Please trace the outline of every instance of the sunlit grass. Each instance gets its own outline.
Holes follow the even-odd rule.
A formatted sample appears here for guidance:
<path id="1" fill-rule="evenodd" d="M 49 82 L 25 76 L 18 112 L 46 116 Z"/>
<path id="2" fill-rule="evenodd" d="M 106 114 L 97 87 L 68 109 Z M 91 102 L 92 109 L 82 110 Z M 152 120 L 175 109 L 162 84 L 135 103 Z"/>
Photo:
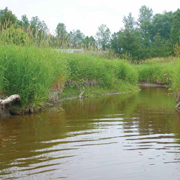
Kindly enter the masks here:
<path id="1" fill-rule="evenodd" d="M 97 86 L 101 89 L 104 89 L 106 92 L 111 91 L 124 91 L 130 89 L 134 89 L 131 87 L 135 86 L 138 80 L 138 75 L 136 71 L 127 61 L 119 60 L 113 60 L 109 61 L 105 59 L 98 57 L 90 55 L 82 54 L 71 54 L 59 52 L 50 49 L 44 48 L 25 47 L 10 45 L 0 45 L 0 66 L 1 70 L 0 76 L 1 92 L 7 95 L 15 94 L 19 94 L 21 96 L 22 104 L 34 104 L 46 101 L 50 92 L 53 87 L 60 86 L 61 92 L 65 93 L 69 91 L 68 89 L 74 89 L 74 93 L 68 95 L 70 96 L 75 95 L 85 89 L 87 94 L 90 94 L 90 90 L 87 90 L 90 85 Z M 95 82 L 95 84 L 91 84 L 91 82 Z M 65 82 L 70 82 L 69 84 Z"/>

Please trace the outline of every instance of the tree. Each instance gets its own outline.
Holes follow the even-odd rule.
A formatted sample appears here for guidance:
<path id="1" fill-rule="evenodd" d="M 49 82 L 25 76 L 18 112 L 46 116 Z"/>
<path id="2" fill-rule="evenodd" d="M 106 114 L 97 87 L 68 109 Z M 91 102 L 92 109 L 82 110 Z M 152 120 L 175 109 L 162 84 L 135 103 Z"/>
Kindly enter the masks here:
<path id="1" fill-rule="evenodd" d="M 152 43 L 153 39 L 153 28 L 152 21 L 153 13 L 152 9 L 149 8 L 145 6 L 142 6 L 139 11 L 138 25 L 139 25 L 140 30 L 141 34 L 142 42 L 145 46 L 149 46 Z"/>
<path id="2" fill-rule="evenodd" d="M 139 11 L 139 16 L 138 20 L 139 24 L 141 24 L 145 21 L 151 21 L 153 16 L 153 10 L 144 5 L 144 6 L 141 7 Z"/>
<path id="3" fill-rule="evenodd" d="M 67 36 L 68 33 L 67 33 L 65 24 L 63 23 L 58 23 L 58 24 L 56 28 L 56 33 L 58 37 L 62 37 Z"/>
<path id="4" fill-rule="evenodd" d="M 169 39 L 170 37 L 172 24 L 173 20 L 173 16 L 172 12 L 165 12 L 162 14 L 156 14 L 153 18 L 152 22 L 153 26 L 153 32 L 155 37 L 157 33 L 162 37 L 166 39 Z"/>
<path id="5" fill-rule="evenodd" d="M 115 53 L 120 55 L 121 56 L 128 55 L 132 56 L 133 59 L 140 59 L 142 58 L 141 49 L 141 40 L 139 35 L 138 37 L 138 32 L 136 31 L 130 31 L 127 29 L 126 29 L 113 34 L 111 42 L 111 46 L 112 50 L 114 50 Z"/>
<path id="6" fill-rule="evenodd" d="M 109 47 L 110 43 L 111 35 L 110 29 L 104 24 L 102 24 L 102 25 L 98 27 L 98 32 L 96 34 L 97 43 L 98 47 L 102 49 L 103 50 L 104 50 Z"/>
<path id="7" fill-rule="evenodd" d="M 46 23 L 44 21 L 40 21 L 40 19 L 36 16 L 34 17 L 32 17 L 30 22 L 30 26 L 34 40 L 38 45 L 39 46 L 44 45 L 42 46 L 47 45 L 48 29 Z"/>
<path id="8" fill-rule="evenodd" d="M 65 47 L 63 46 L 67 47 L 68 35 L 68 31 L 67 33 L 66 27 L 64 23 L 58 23 L 57 27 L 56 28 L 56 32 L 57 42 L 58 46 Z"/>
<path id="9" fill-rule="evenodd" d="M 74 30 L 72 31 L 70 31 L 69 36 L 69 42 L 70 46 L 77 48 L 81 46 L 82 44 L 82 42 L 85 37 L 85 35 L 79 30 L 75 30 L 77 31 Z"/>
<path id="10" fill-rule="evenodd" d="M 96 41 L 93 36 L 88 37 L 87 35 L 85 39 L 83 39 L 83 42 L 84 48 L 88 48 L 87 49 L 92 47 L 92 48 L 96 47 Z"/>
<path id="11" fill-rule="evenodd" d="M 8 10 L 7 6 L 4 10 L 0 10 L 0 26 L 2 30 L 2 28 L 5 29 L 11 27 L 11 25 L 15 24 L 17 20 L 16 16 L 11 12 L 13 11 Z"/>
<path id="12" fill-rule="evenodd" d="M 33 36 L 38 36 L 36 35 L 44 34 L 44 35 L 48 33 L 48 29 L 46 23 L 43 21 L 39 21 L 41 20 L 37 17 L 39 16 L 35 16 L 34 18 L 33 16 L 30 22 L 30 26 L 33 32 Z"/>
<path id="13" fill-rule="evenodd" d="M 38 34 L 39 29 L 40 31 L 40 26 L 41 22 L 37 16 L 33 17 L 32 17 L 30 22 L 30 26 L 33 33 L 34 38 L 36 35 L 37 34 Z"/>
<path id="14" fill-rule="evenodd" d="M 151 52 L 150 56 L 153 57 L 166 57 L 172 55 L 172 46 L 170 46 L 170 44 L 169 40 L 165 39 L 166 38 L 161 37 L 159 33 L 157 33 L 152 44 L 151 45 L 151 49 L 150 47 Z"/>
<path id="15" fill-rule="evenodd" d="M 125 29 L 126 29 L 130 31 L 135 30 L 135 25 L 138 23 L 136 23 L 134 18 L 133 18 L 131 13 L 128 14 L 130 15 L 126 16 L 128 17 L 124 16 L 123 21 Z"/>
<path id="16" fill-rule="evenodd" d="M 26 15 L 22 15 L 24 16 L 21 16 L 21 20 L 19 20 L 17 21 L 18 25 L 20 25 L 27 33 L 29 26 L 30 28 L 30 24 L 28 19 Z"/>
<path id="17" fill-rule="evenodd" d="M 171 31 L 171 40 L 173 44 L 177 44 L 175 43 L 180 41 L 180 9 L 178 9 L 173 15 L 173 19 Z"/>
<path id="18" fill-rule="evenodd" d="M 24 15 L 21 17 L 22 25 L 23 26 L 26 31 L 27 29 L 28 28 L 30 24 L 29 25 L 29 21 L 26 15 Z"/>

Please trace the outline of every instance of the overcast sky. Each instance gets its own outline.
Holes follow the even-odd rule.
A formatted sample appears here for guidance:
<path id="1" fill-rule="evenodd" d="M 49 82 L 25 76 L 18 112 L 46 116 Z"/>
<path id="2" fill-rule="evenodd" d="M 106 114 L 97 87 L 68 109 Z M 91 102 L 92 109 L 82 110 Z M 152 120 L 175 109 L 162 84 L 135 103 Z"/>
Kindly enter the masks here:
<path id="1" fill-rule="evenodd" d="M 41 21 L 44 20 L 47 25 L 52 33 L 56 27 L 59 22 L 65 24 L 68 32 L 74 29 L 80 29 L 86 36 L 95 35 L 99 26 L 105 23 L 112 33 L 119 31 L 123 26 L 122 20 L 124 16 L 126 16 L 131 12 L 134 18 L 138 18 L 139 10 L 142 5 L 145 5 L 153 9 L 153 14 L 162 13 L 165 11 L 176 11 L 180 6 L 180 0 L 0 0 L 0 9 L 7 7 L 20 19 L 22 15 L 26 14 L 29 20 L 34 16 L 38 16 Z"/>

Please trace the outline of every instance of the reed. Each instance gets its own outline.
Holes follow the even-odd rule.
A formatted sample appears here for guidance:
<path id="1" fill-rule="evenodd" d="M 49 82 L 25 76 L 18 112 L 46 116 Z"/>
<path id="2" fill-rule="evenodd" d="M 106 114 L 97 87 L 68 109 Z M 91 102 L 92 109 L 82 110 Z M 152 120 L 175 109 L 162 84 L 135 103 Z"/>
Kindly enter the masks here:
<path id="1" fill-rule="evenodd" d="M 52 85 L 56 79 L 60 76 L 66 76 L 66 66 L 64 61 L 59 60 L 59 53 L 52 51 L 48 49 L 40 49 L 14 46 L 8 45 L 10 46 L 0 46 L 0 66 L 3 71 L 0 75 L 1 89 L 2 92 L 7 95 L 15 94 L 19 94 L 22 100 L 22 104 L 26 104 L 39 102 L 43 102 L 47 98 L 50 91 Z"/>
<path id="2" fill-rule="evenodd" d="M 89 85 L 87 83 L 93 81 L 97 83 L 100 89 L 119 90 L 124 90 L 135 85 L 138 79 L 137 73 L 131 66 L 127 61 L 117 60 L 107 60 L 93 55 L 83 54 L 71 54 L 59 52 L 48 48 L 23 47 L 19 46 L 11 45 L 0 45 L 0 66 L 1 70 L 0 77 L 0 88 L 1 92 L 7 95 L 16 94 L 20 94 L 22 101 L 22 105 L 33 104 L 37 104 L 46 101 L 51 90 L 53 86 L 60 85 L 61 91 L 65 92 L 68 91 L 68 88 L 79 89 L 88 88 Z M 74 83 L 65 86 L 65 82 L 69 81 Z M 123 84 L 126 84 L 126 88 L 123 89 Z"/>
<path id="3" fill-rule="evenodd" d="M 134 68 L 136 68 L 138 72 L 139 76 L 139 81 L 145 81 L 159 83 L 165 83 L 169 85 L 171 85 L 171 83 L 172 77 L 171 77 L 174 72 L 175 64 L 176 60 L 174 59 L 169 60 L 169 59 L 166 60 L 161 58 L 159 59 L 157 59 L 149 60 L 140 64 L 134 65 Z"/>

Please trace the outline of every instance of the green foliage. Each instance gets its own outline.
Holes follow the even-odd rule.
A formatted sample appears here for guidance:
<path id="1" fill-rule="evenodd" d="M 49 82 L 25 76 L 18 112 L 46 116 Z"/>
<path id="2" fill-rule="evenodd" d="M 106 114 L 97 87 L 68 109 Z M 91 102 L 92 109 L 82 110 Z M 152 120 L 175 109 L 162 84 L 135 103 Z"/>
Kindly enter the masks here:
<path id="1" fill-rule="evenodd" d="M 23 15 L 19 21 L 14 14 L 7 8 L 0 10 L 0 28 L 1 32 L 7 29 L 11 28 L 9 35 L 9 40 L 7 37 L 8 33 L 4 34 L 6 41 L 2 40 L 7 44 L 8 43 L 22 45 L 30 44 L 34 46 L 43 47 L 48 47 L 66 49 L 81 49 L 83 48 L 88 51 L 100 51 L 97 53 L 101 54 L 100 50 L 103 50 L 107 55 L 109 51 L 116 57 L 126 58 L 132 60 L 139 60 L 152 58 L 157 57 L 166 57 L 177 54 L 173 49 L 179 41 L 180 33 L 180 24 L 179 22 L 180 12 L 179 8 L 176 12 L 165 12 L 161 14 L 155 14 L 153 17 L 153 10 L 146 6 L 142 6 L 139 10 L 139 16 L 137 20 L 133 17 L 131 13 L 123 18 L 124 28 L 122 28 L 111 37 L 111 33 L 109 28 L 104 24 L 98 27 L 98 30 L 96 34 L 96 39 L 92 36 L 90 37 L 86 36 L 79 30 L 73 30 L 67 33 L 66 27 L 64 23 L 58 23 L 56 29 L 56 35 L 51 35 L 48 30 L 47 26 L 45 22 L 40 20 L 38 16 L 32 17 L 33 18 L 29 21 L 26 15 Z M 30 39 L 29 43 L 27 43 L 23 40 L 26 40 L 25 34 L 22 34 L 19 29 L 21 29 L 25 31 Z M 18 34 L 18 40 L 11 40 L 16 38 L 16 34 Z M 18 30 L 13 30 L 13 28 Z"/>
<path id="2" fill-rule="evenodd" d="M 140 25 L 145 21 L 151 21 L 153 14 L 153 10 L 144 5 L 140 7 L 142 8 L 139 9 L 139 16 L 138 21 Z"/>
<path id="3" fill-rule="evenodd" d="M 156 34 L 156 37 L 155 35 L 154 40 L 150 46 L 150 57 L 167 57 L 172 55 L 172 52 L 173 50 L 169 40 L 166 39 L 161 36 L 159 35 L 161 34 Z"/>
<path id="4" fill-rule="evenodd" d="M 112 37 L 111 43 L 111 47 L 113 51 L 121 56 L 124 54 L 129 54 L 132 56 L 132 60 L 138 60 L 151 58 L 156 57 L 167 57 L 173 55 L 173 47 L 179 40 L 180 33 L 179 28 L 179 10 L 173 13 L 171 12 L 165 12 L 162 14 L 157 14 L 153 17 L 153 10 L 145 6 L 142 6 L 139 11 L 139 17 L 137 22 L 133 19 L 131 12 L 128 17 L 124 17 L 123 21 L 125 28 L 120 30 L 118 33 L 114 33 Z"/>
<path id="5" fill-rule="evenodd" d="M 120 60 L 115 60 L 109 61 L 105 59 L 98 57 L 90 55 L 74 54 L 68 54 L 48 49 L 37 48 L 29 47 L 24 47 L 8 45 L 6 46 L 0 44 L 0 91 L 6 95 L 19 94 L 22 100 L 22 105 L 26 105 L 26 104 L 43 102 L 48 99 L 48 96 L 53 86 L 60 85 L 62 89 L 65 88 L 63 91 L 67 92 L 69 88 L 77 89 L 81 90 L 90 86 L 86 83 L 96 82 L 92 85 L 98 85 L 100 89 L 116 91 L 131 89 L 136 84 L 138 79 L 137 72 L 131 66 L 128 62 Z M 68 87 L 68 85 L 64 86 L 67 81 L 71 82 Z"/>
<path id="6" fill-rule="evenodd" d="M 179 42 L 176 42 L 176 43 L 173 48 L 174 54 L 176 57 L 180 57 L 180 47 Z"/>
<path id="7" fill-rule="evenodd" d="M 180 87 L 180 80 L 179 82 L 180 76 L 180 61 L 178 60 L 177 60 L 174 67 L 173 71 L 172 80 L 172 86 L 174 91 L 179 93 Z"/>
<path id="8" fill-rule="evenodd" d="M 80 30 L 74 30 L 70 32 L 68 36 L 68 43 L 71 48 L 77 48 L 81 47 L 83 40 L 85 36 Z"/>
<path id="9" fill-rule="evenodd" d="M 171 30 L 171 39 L 173 44 L 176 44 L 174 43 L 179 42 L 180 32 L 180 20 L 179 22 L 180 16 L 180 9 L 178 9 L 173 15 L 173 20 Z"/>
<path id="10" fill-rule="evenodd" d="M 104 88 L 108 88 L 109 89 L 114 87 L 115 83 L 115 81 L 122 80 L 126 81 L 126 82 L 134 85 L 137 83 L 138 77 L 137 73 L 131 66 L 128 62 L 120 60 L 113 60 L 109 61 L 96 56 L 74 54 L 72 55 L 68 55 L 68 61 L 67 59 L 69 70 L 70 68 L 70 75 L 71 79 L 76 81 L 80 81 L 84 80 L 85 82 L 89 80 L 93 80 L 93 79 L 98 81 L 98 84 Z"/>
<path id="11" fill-rule="evenodd" d="M 114 73 L 114 77 L 120 80 L 123 80 L 133 85 L 136 85 L 138 80 L 138 75 L 137 71 L 133 68 L 131 64 L 126 61 L 120 60 L 114 60 L 111 62 L 112 61 L 107 61 L 106 68 L 107 68 L 112 72 Z"/>
<path id="12" fill-rule="evenodd" d="M 85 39 L 83 39 L 83 48 L 88 49 L 92 48 L 96 48 L 96 41 L 93 36 L 90 36 L 89 38 L 87 35 Z"/>
<path id="13" fill-rule="evenodd" d="M 135 25 L 137 24 L 134 17 L 133 18 L 131 13 L 129 13 L 128 17 L 124 16 L 123 21 L 125 29 L 131 31 L 135 29 Z"/>
<path id="14" fill-rule="evenodd" d="M 21 18 L 21 24 L 20 24 L 25 30 L 26 32 L 27 30 L 30 25 L 28 18 L 26 15 L 23 15 Z"/>
<path id="15" fill-rule="evenodd" d="M 103 51 L 104 49 L 105 51 L 106 47 L 107 49 L 110 43 L 111 33 L 109 28 L 104 24 L 102 24 L 102 25 L 98 27 L 98 32 L 96 34 L 97 43 L 98 47 L 102 49 Z"/>
<path id="16" fill-rule="evenodd" d="M 152 21 L 153 27 L 153 35 L 159 34 L 160 36 L 161 37 L 166 39 L 166 40 L 170 39 L 171 30 L 173 19 L 173 15 L 172 17 L 173 13 L 171 12 L 165 12 L 162 14 L 156 14 L 153 18 L 153 23 Z"/>
<path id="17" fill-rule="evenodd" d="M 66 76 L 65 65 L 64 61 L 59 60 L 59 53 L 46 49 L 38 49 L 22 47 L 12 46 L 0 46 L 0 67 L 2 71 L 0 75 L 1 89 L 6 95 L 18 94 L 21 96 L 22 104 L 34 103 L 43 101 L 47 99 L 52 85 L 59 76 L 62 77 Z"/>
<path id="18" fill-rule="evenodd" d="M 0 35 L 0 44 L 12 44 L 25 46 L 26 45 L 30 45 L 31 43 L 31 41 L 29 37 L 24 31 L 25 30 L 23 30 L 19 28 L 16 29 L 12 27 L 10 28 L 8 28 L 2 31 Z"/>
<path id="19" fill-rule="evenodd" d="M 64 23 L 58 23 L 58 24 L 56 28 L 56 33 L 58 37 L 63 37 L 67 36 L 67 34 L 66 27 Z"/>
<path id="20" fill-rule="evenodd" d="M 0 10 L 0 28 L 1 30 L 4 29 L 8 28 L 15 24 L 17 20 L 16 16 L 11 12 L 13 11 L 8 10 L 7 6 L 4 10 Z"/>
<path id="21" fill-rule="evenodd" d="M 141 40 L 138 35 L 138 32 L 133 30 L 131 31 L 128 30 L 128 29 L 124 29 L 126 30 L 120 31 L 117 33 L 113 34 L 113 39 L 112 37 L 111 44 L 113 50 L 114 48 L 115 53 L 120 54 L 118 55 L 123 56 L 125 54 L 130 54 L 132 57 L 132 59 L 137 59 L 141 58 Z"/>
<path id="22" fill-rule="evenodd" d="M 158 83 L 168 83 L 168 85 L 171 84 L 170 79 L 170 77 L 168 81 L 167 80 L 167 76 L 169 76 L 173 74 L 174 73 L 175 61 L 162 61 L 154 59 L 155 60 L 150 60 L 144 63 L 138 65 L 134 65 L 134 68 L 136 68 L 139 74 L 139 81 L 146 81 Z"/>

